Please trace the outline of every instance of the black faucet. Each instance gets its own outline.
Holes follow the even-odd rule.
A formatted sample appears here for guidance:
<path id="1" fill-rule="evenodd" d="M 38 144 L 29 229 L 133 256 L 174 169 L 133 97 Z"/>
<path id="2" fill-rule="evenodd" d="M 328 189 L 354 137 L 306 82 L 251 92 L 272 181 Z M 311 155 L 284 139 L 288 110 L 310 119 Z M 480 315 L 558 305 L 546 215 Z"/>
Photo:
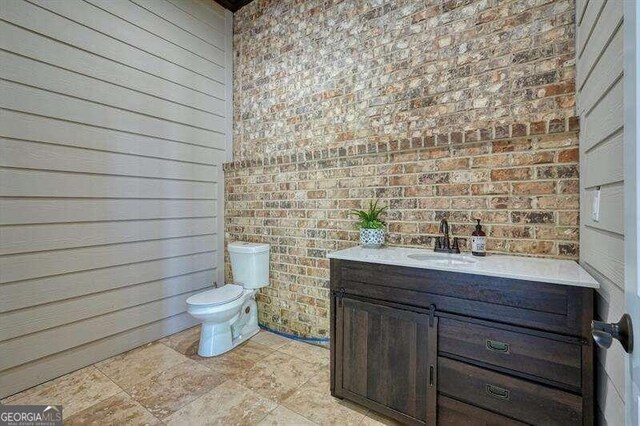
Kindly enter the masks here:
<path id="1" fill-rule="evenodd" d="M 439 232 L 443 235 L 436 237 L 434 247 L 434 252 L 455 253 L 459 254 L 460 252 L 458 241 L 458 237 L 453 239 L 453 245 L 450 244 L 449 225 L 446 219 L 442 219 L 440 225 Z"/>

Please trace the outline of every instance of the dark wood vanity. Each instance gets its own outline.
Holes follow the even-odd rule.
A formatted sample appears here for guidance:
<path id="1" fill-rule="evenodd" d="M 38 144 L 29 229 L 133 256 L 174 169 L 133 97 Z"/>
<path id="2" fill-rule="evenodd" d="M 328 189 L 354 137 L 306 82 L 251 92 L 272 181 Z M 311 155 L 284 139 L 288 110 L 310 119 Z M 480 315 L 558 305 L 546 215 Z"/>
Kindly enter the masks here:
<path id="1" fill-rule="evenodd" d="M 332 258 L 331 266 L 331 391 L 334 396 L 350 400 L 407 424 L 416 425 L 508 425 L 528 424 L 563 425 L 593 425 L 593 348 L 589 323 L 593 317 L 593 289 L 589 288 L 454 272 L 337 259 Z"/>

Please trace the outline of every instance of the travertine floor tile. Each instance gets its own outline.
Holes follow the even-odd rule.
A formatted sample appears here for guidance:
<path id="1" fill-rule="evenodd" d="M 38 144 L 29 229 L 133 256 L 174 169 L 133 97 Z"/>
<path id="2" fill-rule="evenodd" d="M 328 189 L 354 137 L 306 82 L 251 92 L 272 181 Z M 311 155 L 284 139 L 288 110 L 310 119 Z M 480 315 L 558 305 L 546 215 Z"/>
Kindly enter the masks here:
<path id="1" fill-rule="evenodd" d="M 402 423 L 384 416 L 378 414 L 370 410 L 366 414 L 366 415 L 363 419 L 360 424 L 362 426 L 401 426 Z"/>
<path id="2" fill-rule="evenodd" d="M 188 359 L 167 346 L 155 342 L 135 349 L 96 364 L 97 368 L 110 378 L 117 384 L 123 388 L 128 388 L 135 384 L 148 379 L 162 371 L 181 363 Z"/>
<path id="3" fill-rule="evenodd" d="M 252 342 L 261 344 L 270 348 L 277 349 L 285 345 L 291 341 L 291 340 L 282 336 L 266 331 L 262 330 L 257 334 L 250 339 Z"/>
<path id="4" fill-rule="evenodd" d="M 200 335 L 200 326 L 196 326 L 162 339 L 159 342 L 169 347 L 182 354 L 190 357 L 197 354 Z"/>
<path id="5" fill-rule="evenodd" d="M 257 425 L 262 426 L 312 426 L 316 424 L 302 416 L 282 406 L 278 406 L 275 410 L 272 411 Z"/>
<path id="6" fill-rule="evenodd" d="M 367 409 L 358 405 L 332 397 L 330 393 L 329 373 L 328 369 L 315 376 L 294 393 L 293 395 L 283 401 L 282 405 L 300 414 L 321 425 L 356 425 L 364 419 Z"/>
<path id="7" fill-rule="evenodd" d="M 270 411 L 276 408 L 277 404 L 230 380 L 225 382 L 200 398 L 189 404 L 165 419 L 166 424 L 178 426 L 189 425 L 254 425 L 264 418 Z"/>
<path id="8" fill-rule="evenodd" d="M 324 365 L 329 365 L 330 359 L 330 351 L 326 348 L 302 342 L 291 340 L 285 345 L 279 348 L 278 351 L 285 353 L 298 358 L 304 360 Z"/>
<path id="9" fill-rule="evenodd" d="M 70 425 L 125 425 L 129 426 L 140 425 L 157 425 L 161 424 L 159 420 L 154 417 L 137 402 L 125 393 L 122 392 L 84 410 L 65 420 L 65 426 Z"/>
<path id="10" fill-rule="evenodd" d="M 191 360 L 182 363 L 161 372 L 150 379 L 140 382 L 125 390 L 155 416 L 161 419 L 171 414 L 224 382 L 228 379 L 220 373 L 211 370 Z"/>
<path id="11" fill-rule="evenodd" d="M 247 342 L 219 357 L 204 358 L 197 355 L 199 328 L 195 327 L 161 340 L 135 349 L 5 399 L 2 403 L 21 404 L 62 404 L 66 424 L 121 424 L 134 425 L 167 423 L 172 424 L 271 425 L 354 424 L 392 424 L 372 413 L 365 417 L 366 409 L 332 398 L 329 393 L 329 350 L 284 338 L 275 334 L 262 331 Z"/>
<path id="12" fill-rule="evenodd" d="M 327 367 L 315 363 L 304 361 L 284 353 L 276 351 L 256 364 L 252 370 L 246 372 L 242 377 L 238 378 L 239 383 L 255 391 L 265 397 L 278 402 L 282 401 L 291 395 L 303 384 L 312 377 Z"/>
<path id="13" fill-rule="evenodd" d="M 206 358 L 201 357 L 197 355 L 190 357 L 203 365 L 221 373 L 230 378 L 237 378 L 242 376 L 249 370 L 254 367 L 256 363 L 275 351 L 274 349 L 254 342 L 250 340 L 235 348 L 230 351 L 219 356 Z"/>
<path id="14" fill-rule="evenodd" d="M 45 383 L 4 399 L 1 403 L 14 405 L 27 404 L 62 405 L 64 419 L 118 393 L 122 390 L 92 365 L 82 369 Z"/>

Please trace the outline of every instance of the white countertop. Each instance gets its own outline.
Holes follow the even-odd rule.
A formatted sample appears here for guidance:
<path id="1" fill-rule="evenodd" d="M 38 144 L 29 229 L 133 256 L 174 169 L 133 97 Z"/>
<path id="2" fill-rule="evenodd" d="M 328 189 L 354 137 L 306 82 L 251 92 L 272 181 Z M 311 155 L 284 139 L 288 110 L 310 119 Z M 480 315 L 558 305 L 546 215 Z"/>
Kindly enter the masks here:
<path id="1" fill-rule="evenodd" d="M 429 249 L 406 248 L 400 247 L 385 247 L 378 249 L 363 248 L 359 246 L 329 253 L 327 258 L 428 269 L 489 276 L 591 288 L 599 288 L 598 282 L 575 261 L 488 254 L 484 257 L 478 257 L 467 254 L 457 254 L 435 253 Z M 423 255 L 427 260 L 414 259 L 408 256 Z"/>

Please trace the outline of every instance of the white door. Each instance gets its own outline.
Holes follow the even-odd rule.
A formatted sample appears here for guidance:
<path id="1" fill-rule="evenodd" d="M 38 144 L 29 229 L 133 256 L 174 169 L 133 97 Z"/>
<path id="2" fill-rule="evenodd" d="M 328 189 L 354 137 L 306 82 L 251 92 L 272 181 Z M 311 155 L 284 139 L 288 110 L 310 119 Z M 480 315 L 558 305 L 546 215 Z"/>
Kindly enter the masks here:
<path id="1" fill-rule="evenodd" d="M 624 162 L 625 183 L 625 202 L 624 224 L 625 232 L 625 298 L 626 312 L 632 317 L 635 340 L 633 350 L 629 356 L 626 372 L 625 422 L 627 426 L 640 426 L 640 341 L 640 289 L 638 268 L 640 249 L 640 174 L 637 169 L 640 164 L 640 153 L 638 140 L 640 125 L 640 98 L 639 55 L 640 41 L 638 28 L 640 13 L 640 8 L 636 1 L 626 0 L 624 4 L 624 79 L 625 93 Z"/>

